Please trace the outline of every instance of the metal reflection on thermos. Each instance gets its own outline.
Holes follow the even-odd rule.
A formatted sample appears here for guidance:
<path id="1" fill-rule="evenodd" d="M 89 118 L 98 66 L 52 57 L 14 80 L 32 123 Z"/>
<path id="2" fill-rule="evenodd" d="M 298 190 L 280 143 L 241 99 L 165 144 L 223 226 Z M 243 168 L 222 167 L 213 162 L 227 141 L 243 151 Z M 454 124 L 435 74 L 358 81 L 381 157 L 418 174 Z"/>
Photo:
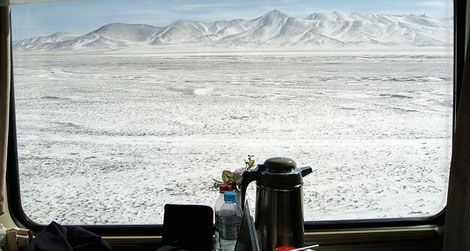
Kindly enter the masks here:
<path id="1" fill-rule="evenodd" d="M 303 177 L 312 172 L 312 168 L 308 166 L 304 167 L 296 168 L 296 164 L 292 159 L 283 157 L 268 158 L 264 163 L 259 165 L 255 168 L 244 172 L 242 178 L 241 188 L 242 208 L 245 202 L 246 188 L 250 182 L 256 181 L 256 194 L 255 225 L 262 250 L 271 250 L 281 246 L 287 246 L 304 247 L 304 241 L 303 195 Z"/>

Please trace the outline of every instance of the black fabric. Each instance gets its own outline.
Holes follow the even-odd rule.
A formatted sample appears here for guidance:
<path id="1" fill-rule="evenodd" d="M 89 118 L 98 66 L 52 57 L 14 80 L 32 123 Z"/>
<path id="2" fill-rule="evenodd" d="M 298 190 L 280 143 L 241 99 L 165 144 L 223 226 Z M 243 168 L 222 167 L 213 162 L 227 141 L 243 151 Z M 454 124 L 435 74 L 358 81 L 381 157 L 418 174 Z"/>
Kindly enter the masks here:
<path id="1" fill-rule="evenodd" d="M 38 233 L 36 237 L 27 248 L 26 251 L 112 251 L 112 247 L 99 236 L 80 227 L 65 227 L 55 222 L 53 222 Z"/>
<path id="2" fill-rule="evenodd" d="M 213 212 L 212 207 L 200 205 L 184 205 L 166 204 L 164 208 L 164 221 L 162 241 L 163 245 L 173 246 L 179 248 L 175 250 L 202 251 L 212 250 L 213 244 L 213 236 L 214 232 L 213 223 Z"/>

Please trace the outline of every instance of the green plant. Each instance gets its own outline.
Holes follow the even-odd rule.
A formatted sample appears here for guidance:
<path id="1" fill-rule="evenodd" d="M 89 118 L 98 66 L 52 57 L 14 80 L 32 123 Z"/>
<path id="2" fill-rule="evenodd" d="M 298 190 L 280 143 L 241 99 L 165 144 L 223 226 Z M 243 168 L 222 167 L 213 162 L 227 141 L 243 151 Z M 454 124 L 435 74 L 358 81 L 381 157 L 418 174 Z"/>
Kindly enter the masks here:
<path id="1" fill-rule="evenodd" d="M 242 177 L 243 172 L 250 169 L 254 167 L 255 165 L 254 155 L 248 155 L 248 158 L 244 160 L 245 164 L 245 167 L 243 168 L 236 169 L 235 171 L 225 170 L 222 171 L 221 180 L 213 179 L 214 182 L 213 187 L 214 189 L 218 189 L 221 184 L 229 184 L 232 188 L 232 190 L 240 190 L 240 188 Z"/>

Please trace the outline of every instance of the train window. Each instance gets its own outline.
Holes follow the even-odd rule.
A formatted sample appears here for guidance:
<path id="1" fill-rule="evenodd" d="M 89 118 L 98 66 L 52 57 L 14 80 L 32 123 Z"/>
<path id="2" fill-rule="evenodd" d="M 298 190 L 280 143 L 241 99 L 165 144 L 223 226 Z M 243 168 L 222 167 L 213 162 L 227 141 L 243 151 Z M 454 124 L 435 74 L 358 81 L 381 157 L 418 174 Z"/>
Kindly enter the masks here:
<path id="1" fill-rule="evenodd" d="M 66 1 L 16 5 L 12 7 L 13 64 L 19 183 L 22 207 L 26 216 L 34 222 L 44 224 L 54 220 L 64 224 L 162 224 L 163 206 L 167 203 L 214 204 L 218 192 L 210 189 L 224 169 L 233 170 L 245 167 L 243 159 L 252 154 L 259 163 L 271 156 L 293 157 L 299 165 L 312 165 L 313 173 L 304 179 L 305 221 L 323 221 L 427 217 L 438 214 L 445 206 L 452 142 L 454 107 L 453 2 L 449 0 L 369 1 L 261 1 L 120 1 Z"/>

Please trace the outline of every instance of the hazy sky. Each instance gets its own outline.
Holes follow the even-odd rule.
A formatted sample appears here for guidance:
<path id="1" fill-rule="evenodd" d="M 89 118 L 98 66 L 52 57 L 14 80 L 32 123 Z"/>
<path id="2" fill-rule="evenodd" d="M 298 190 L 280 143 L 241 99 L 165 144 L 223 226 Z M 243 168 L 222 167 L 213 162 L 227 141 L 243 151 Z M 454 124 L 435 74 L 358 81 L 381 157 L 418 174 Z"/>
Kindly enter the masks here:
<path id="1" fill-rule="evenodd" d="M 34 36 L 48 35 L 60 31 L 64 31 L 76 34 L 83 34 L 110 22 L 140 23 L 163 26 L 181 18 L 190 20 L 209 21 L 238 18 L 251 19 L 259 16 L 273 9 L 277 9 L 295 17 L 303 18 L 314 12 L 323 11 L 351 11 L 398 14 L 412 13 L 419 14 L 428 14 L 441 17 L 452 17 L 452 0 L 278 0 L 274 1 L 262 0 L 227 0 L 223 1 L 207 0 L 110 0 L 85 0 L 81 1 L 69 1 L 12 6 L 13 39 L 16 40 Z"/>

